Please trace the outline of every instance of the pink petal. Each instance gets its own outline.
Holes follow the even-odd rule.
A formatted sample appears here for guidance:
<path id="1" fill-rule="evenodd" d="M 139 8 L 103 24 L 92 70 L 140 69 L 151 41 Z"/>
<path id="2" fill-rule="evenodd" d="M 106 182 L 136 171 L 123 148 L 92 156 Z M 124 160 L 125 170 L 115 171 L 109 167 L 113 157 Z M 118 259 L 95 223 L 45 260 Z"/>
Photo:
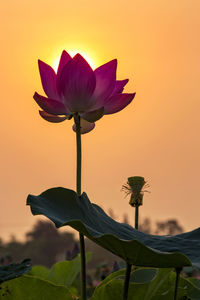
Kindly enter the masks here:
<path id="1" fill-rule="evenodd" d="M 93 104 L 93 99 L 92 101 L 91 96 L 94 90 L 96 81 L 95 76 L 93 71 L 89 65 L 83 57 L 79 54 L 78 54 L 65 65 L 61 74 L 60 79 L 58 83 L 60 92 L 63 94 L 63 100 L 71 112 L 84 112 L 88 110 Z"/>
<path id="2" fill-rule="evenodd" d="M 115 82 L 115 86 L 113 91 L 112 94 L 112 95 L 122 93 L 124 89 L 124 86 L 128 83 L 129 79 L 124 79 L 126 80 L 118 80 Z"/>
<path id="3" fill-rule="evenodd" d="M 56 75 L 54 70 L 49 65 L 45 63 L 40 60 L 38 60 L 39 69 L 41 78 L 42 84 L 44 91 L 49 98 L 58 99 L 60 99 L 59 98 L 56 85 Z"/>
<path id="4" fill-rule="evenodd" d="M 49 114 L 58 115 L 67 115 L 69 113 L 63 103 L 59 101 L 53 99 L 47 98 L 42 96 L 37 93 L 35 93 L 33 97 L 34 99 L 41 108 Z"/>
<path id="5" fill-rule="evenodd" d="M 94 107 L 97 108 L 102 107 L 104 103 L 104 100 L 108 98 L 112 93 L 115 86 L 116 78 L 116 76 L 117 60 L 115 59 L 101 66 L 94 71 L 96 78 L 96 86 L 93 95 L 94 99 L 98 99 L 98 104 Z"/>
<path id="6" fill-rule="evenodd" d="M 55 123 L 59 123 L 67 119 L 69 118 L 66 116 L 58 116 L 50 114 L 46 113 L 48 112 L 43 111 L 39 111 L 40 116 L 44 119 L 49 122 Z"/>
<path id="7" fill-rule="evenodd" d="M 104 114 L 104 107 L 101 108 L 97 110 L 86 113 L 80 114 L 81 118 L 83 118 L 85 120 L 89 122 L 95 122 L 101 118 Z"/>
<path id="8" fill-rule="evenodd" d="M 120 111 L 125 108 L 128 104 L 130 104 L 134 97 L 135 97 L 135 93 L 131 94 L 116 94 L 112 96 L 111 97 L 108 101 L 104 106 L 104 114 L 112 114 Z"/>
<path id="9" fill-rule="evenodd" d="M 85 120 L 81 119 L 81 134 L 84 134 L 89 132 L 94 129 L 95 125 L 94 123 L 88 122 Z M 75 123 L 72 127 L 73 131 L 77 132 L 76 131 L 76 127 Z"/>
<path id="10" fill-rule="evenodd" d="M 62 53 L 59 64 L 57 72 L 57 77 L 60 77 L 62 71 L 64 66 L 72 59 L 70 55 L 64 50 Z"/>

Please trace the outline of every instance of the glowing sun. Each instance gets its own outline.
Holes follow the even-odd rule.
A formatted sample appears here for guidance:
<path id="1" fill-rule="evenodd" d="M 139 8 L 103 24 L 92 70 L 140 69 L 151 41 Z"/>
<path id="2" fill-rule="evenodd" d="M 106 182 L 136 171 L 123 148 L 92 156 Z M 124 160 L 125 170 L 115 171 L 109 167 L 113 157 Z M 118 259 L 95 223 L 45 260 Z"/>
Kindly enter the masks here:
<path id="1" fill-rule="evenodd" d="M 69 49 L 65 50 L 72 56 L 70 57 L 73 57 L 78 53 L 82 55 L 87 62 L 88 62 L 92 69 L 95 69 L 96 68 L 96 64 L 94 60 L 89 54 L 84 51 L 80 50 L 67 50 Z M 60 59 L 60 54 L 59 56 L 54 59 L 53 58 L 52 66 L 55 71 L 57 71 Z"/>

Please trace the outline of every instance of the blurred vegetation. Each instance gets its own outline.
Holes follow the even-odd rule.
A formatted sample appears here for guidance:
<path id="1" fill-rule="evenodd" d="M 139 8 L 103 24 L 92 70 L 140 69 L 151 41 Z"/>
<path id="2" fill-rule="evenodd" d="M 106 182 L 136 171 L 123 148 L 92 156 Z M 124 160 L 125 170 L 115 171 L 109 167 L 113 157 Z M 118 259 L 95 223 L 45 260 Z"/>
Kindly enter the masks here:
<path id="1" fill-rule="evenodd" d="M 184 232 L 184 228 L 179 223 L 176 219 L 168 219 L 170 220 L 156 222 L 154 226 L 149 218 L 145 218 L 139 227 L 139 230 L 146 233 L 150 234 L 163 235 L 175 235 L 180 234 Z"/>
<path id="2" fill-rule="evenodd" d="M 40 220 L 33 226 L 32 230 L 26 233 L 26 237 L 24 242 L 17 241 L 14 236 L 6 243 L 2 243 L 0 246 L 0 257 L 12 258 L 13 261 L 19 261 L 25 258 L 30 258 L 33 265 L 43 265 L 49 267 L 51 267 L 55 262 L 59 260 L 59 255 L 64 253 L 68 250 L 71 250 L 72 245 L 75 243 L 75 239 L 72 233 L 58 231 L 54 225 L 48 221 L 43 221 Z"/>

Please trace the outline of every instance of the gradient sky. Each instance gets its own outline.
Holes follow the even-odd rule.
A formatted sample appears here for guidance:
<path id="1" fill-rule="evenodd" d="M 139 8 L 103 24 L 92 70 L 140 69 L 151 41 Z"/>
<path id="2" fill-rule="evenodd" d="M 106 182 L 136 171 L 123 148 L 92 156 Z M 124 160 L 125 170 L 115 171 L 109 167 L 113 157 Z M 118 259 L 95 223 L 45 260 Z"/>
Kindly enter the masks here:
<path id="1" fill-rule="evenodd" d="M 199 226 L 199 180 L 200 158 L 199 118 L 200 106 L 200 20 L 199 16 L 200 0 L 100 0 L 77 0 L 76 2 L 63 0 L 37 0 L 33 1 L 21 0 L 9 0 L 0 2 L 0 11 L 1 33 L 0 37 L 1 69 L 0 75 L 1 89 L 1 155 L 0 160 L 1 168 L 0 179 L 1 189 L 0 212 L 0 237 L 7 238 L 13 233 L 20 238 L 40 218 L 31 216 L 29 207 L 25 206 L 26 198 L 29 193 L 38 194 L 48 188 L 56 186 L 75 188 L 75 134 L 71 129 L 73 121 L 66 121 L 60 124 L 52 124 L 44 121 L 38 114 L 38 108 L 32 97 L 35 91 L 43 94 L 37 63 L 38 58 L 53 66 L 63 50 L 84 53 L 91 59 L 96 67 L 114 58 L 118 59 L 118 79 L 130 78 L 125 92 L 136 92 L 135 101 L 122 111 L 114 115 L 105 116 L 97 122 L 95 130 L 83 136 L 83 190 L 87 192 L 92 202 L 99 204 L 107 211 L 111 207 L 121 221 L 123 213 L 128 213 L 131 221 L 134 213 L 120 189 L 128 177 L 136 175 L 144 176 L 150 185 L 151 194 L 145 194 L 141 215 L 150 217 L 154 221 L 177 218 L 187 231 Z"/>

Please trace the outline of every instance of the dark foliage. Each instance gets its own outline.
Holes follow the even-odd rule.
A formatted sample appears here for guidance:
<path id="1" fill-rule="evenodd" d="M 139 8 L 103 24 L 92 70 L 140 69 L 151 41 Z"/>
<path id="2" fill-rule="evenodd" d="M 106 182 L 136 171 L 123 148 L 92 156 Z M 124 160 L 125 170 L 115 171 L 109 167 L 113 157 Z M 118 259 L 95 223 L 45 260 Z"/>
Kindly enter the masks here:
<path id="1" fill-rule="evenodd" d="M 35 225 L 31 231 L 26 234 L 26 242 L 20 242 L 12 238 L 7 244 L 1 245 L 0 252 L 0 257 L 5 260 L 6 255 L 13 258 L 11 259 L 15 262 L 22 260 L 27 257 L 30 258 L 33 265 L 37 264 L 46 266 L 50 267 L 57 261 L 62 257 L 63 260 L 67 251 L 72 249 L 75 242 L 76 241 L 72 233 L 58 231 L 52 223 L 47 221 L 43 221 L 39 220 Z"/>

